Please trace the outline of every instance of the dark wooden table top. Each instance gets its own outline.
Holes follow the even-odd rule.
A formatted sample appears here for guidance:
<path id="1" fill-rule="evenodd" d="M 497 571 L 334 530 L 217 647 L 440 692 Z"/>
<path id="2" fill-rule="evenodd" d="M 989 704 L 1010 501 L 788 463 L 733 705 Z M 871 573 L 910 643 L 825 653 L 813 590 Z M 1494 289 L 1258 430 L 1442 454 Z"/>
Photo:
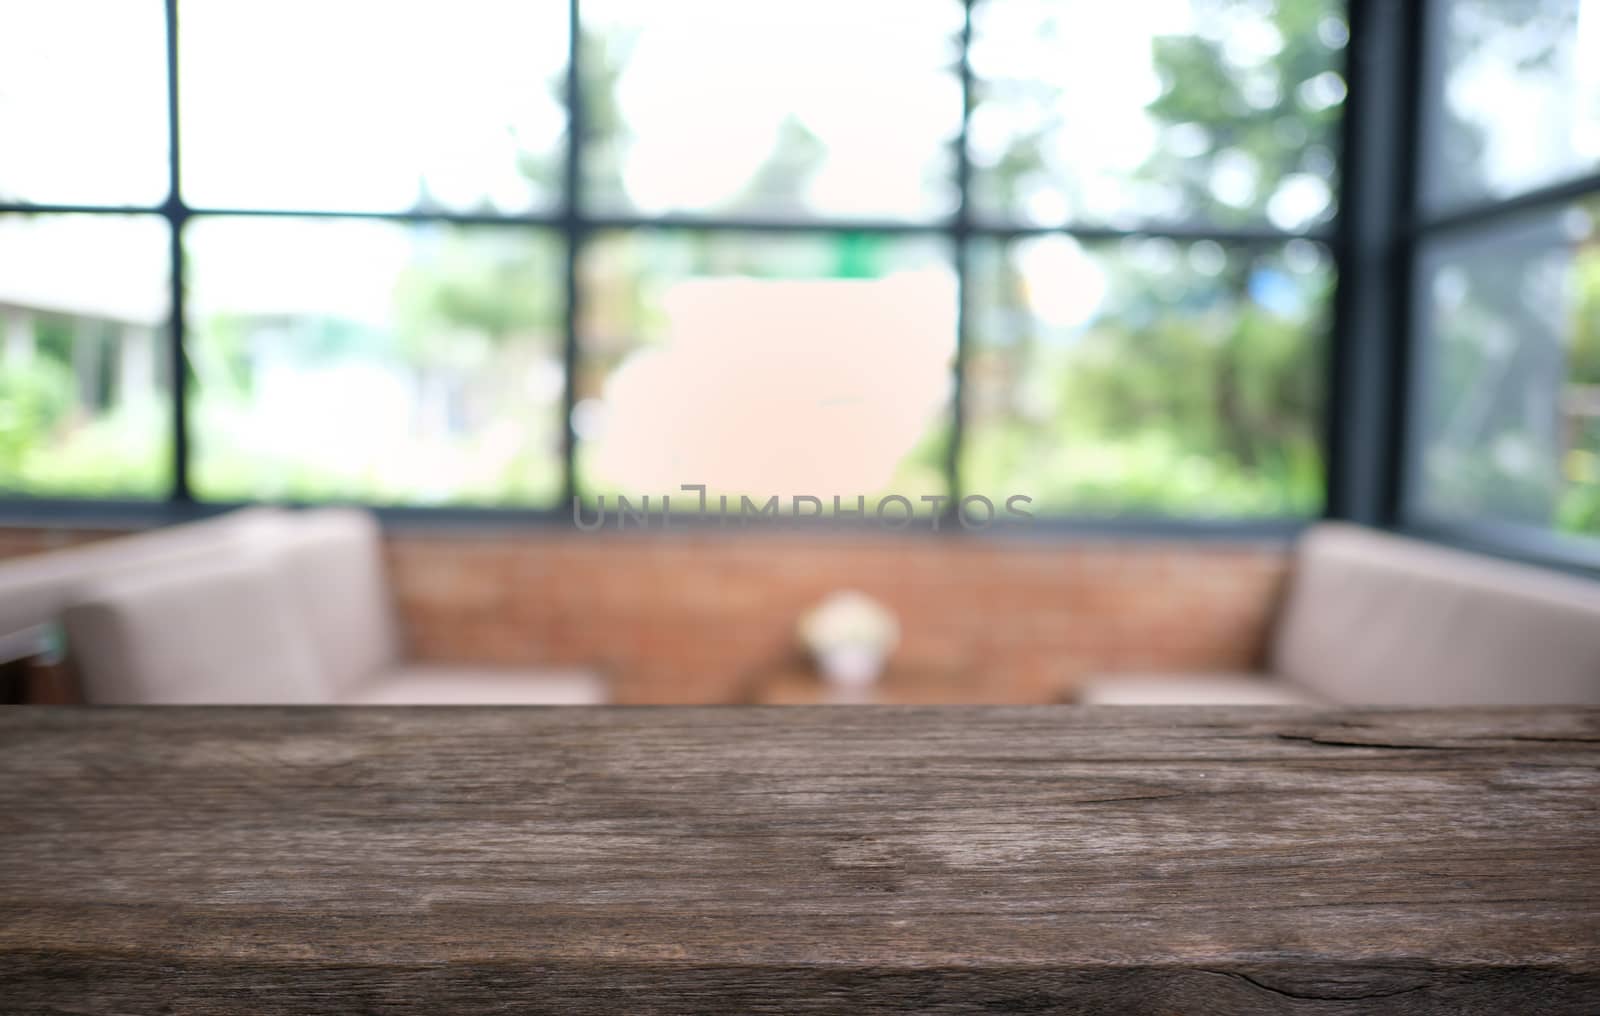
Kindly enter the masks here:
<path id="1" fill-rule="evenodd" d="M 1381 712 L 1373 710 L 1029 708 L 413 709 L 27 709 L 0 710 L 0 1010 L 9 1013 L 626 1013 L 1587 1014 L 1600 1009 L 1600 710 Z"/>

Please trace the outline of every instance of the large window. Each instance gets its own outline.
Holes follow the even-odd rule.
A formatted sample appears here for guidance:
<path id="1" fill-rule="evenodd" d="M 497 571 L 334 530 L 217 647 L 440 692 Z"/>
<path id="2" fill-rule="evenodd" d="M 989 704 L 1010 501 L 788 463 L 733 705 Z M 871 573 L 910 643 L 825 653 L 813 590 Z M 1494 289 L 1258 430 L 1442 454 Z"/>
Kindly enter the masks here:
<path id="1" fill-rule="evenodd" d="M 1030 496 L 1039 515 L 1314 517 L 1324 502 L 1323 444 L 1347 27 L 1340 0 L 813 0 L 803 3 L 629 0 L 12 0 L 0 7 L 0 490 L 12 497 L 324 501 L 564 512 L 567 496 L 661 495 L 700 483 L 716 494 L 906 497 L 924 511 L 953 495 Z M 1539 160 L 1507 161 L 1460 193 L 1494 196 L 1582 163 L 1597 122 L 1592 104 Z M 1462 310 L 1452 406 L 1502 367 L 1479 347 L 1496 309 Z M 1478 249 L 1452 241 L 1438 249 L 1438 291 L 1471 286 Z M 1470 458 L 1492 445 L 1437 406 L 1440 440 Z M 1575 374 L 1561 434 L 1595 434 Z M 1437 133 L 1450 159 L 1462 157 L 1450 133 L 1479 129 L 1466 117 Z M 1549 76 L 1585 74 L 1581 55 L 1563 50 Z M 1547 84 L 1514 53 L 1529 94 Z M 1467 81 L 1459 106 L 1477 116 L 1476 87 Z M 1503 411 L 1479 426 L 1514 430 Z M 1582 209 L 1556 217 L 1568 236 Z"/>
<path id="2" fill-rule="evenodd" d="M 1417 327 L 1409 512 L 1418 521 L 1463 526 L 1501 542 L 1548 533 L 1600 537 L 1600 5 L 1590 0 L 1443 0 L 1432 7 L 1416 271 Z"/>

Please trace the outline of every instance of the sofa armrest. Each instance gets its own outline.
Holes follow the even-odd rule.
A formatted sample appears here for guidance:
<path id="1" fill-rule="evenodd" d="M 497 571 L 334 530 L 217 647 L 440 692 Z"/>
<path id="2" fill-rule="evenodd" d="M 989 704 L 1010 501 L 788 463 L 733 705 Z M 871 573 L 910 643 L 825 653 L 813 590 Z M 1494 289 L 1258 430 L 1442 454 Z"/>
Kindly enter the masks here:
<path id="1" fill-rule="evenodd" d="M 196 561 L 167 563 L 156 569 L 97 581 L 82 587 L 64 613 L 67 651 L 88 702 L 127 704 L 225 704 L 312 703 L 326 700 L 327 694 L 307 637 L 291 609 L 287 592 L 275 563 L 265 556 L 243 550 Z"/>

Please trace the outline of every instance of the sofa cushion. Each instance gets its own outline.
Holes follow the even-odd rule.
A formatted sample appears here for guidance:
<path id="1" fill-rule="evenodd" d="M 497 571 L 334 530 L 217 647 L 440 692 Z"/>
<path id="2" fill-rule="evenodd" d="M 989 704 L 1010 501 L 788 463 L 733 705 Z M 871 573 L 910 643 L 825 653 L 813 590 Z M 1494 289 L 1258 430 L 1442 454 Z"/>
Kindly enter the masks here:
<path id="1" fill-rule="evenodd" d="M 94 704 L 253 704 L 326 702 L 329 691 L 292 610 L 276 564 L 266 555 L 237 550 L 197 559 L 162 561 L 158 567 L 106 577 L 84 585 L 63 615 L 68 647 L 87 702 Z"/>
<path id="2" fill-rule="evenodd" d="M 1114 674 L 1092 678 L 1074 687 L 1074 700 L 1080 704 L 1103 705 L 1305 705 L 1326 703 L 1319 696 L 1263 674 L 1197 673 L 1155 673 Z"/>
<path id="3" fill-rule="evenodd" d="M 1358 704 L 1436 706 L 1600 703 L 1600 584 L 1349 525 L 1328 523 L 1313 527 L 1302 540 L 1271 654 L 1272 671 L 1305 689 L 1338 701 Z"/>
<path id="4" fill-rule="evenodd" d="M 598 705 L 607 702 L 605 683 L 597 676 L 579 670 L 502 668 L 451 664 L 411 664 L 375 676 L 343 692 L 340 700 L 348 704 L 385 705 Z"/>
<path id="5" fill-rule="evenodd" d="M 336 689 L 357 684 L 369 676 L 390 670 L 400 662 L 402 646 L 384 568 L 380 527 L 370 511 L 352 508 L 320 508 L 295 513 L 292 522 L 270 535 L 271 547 L 293 596 L 293 603 L 321 667 Z"/>

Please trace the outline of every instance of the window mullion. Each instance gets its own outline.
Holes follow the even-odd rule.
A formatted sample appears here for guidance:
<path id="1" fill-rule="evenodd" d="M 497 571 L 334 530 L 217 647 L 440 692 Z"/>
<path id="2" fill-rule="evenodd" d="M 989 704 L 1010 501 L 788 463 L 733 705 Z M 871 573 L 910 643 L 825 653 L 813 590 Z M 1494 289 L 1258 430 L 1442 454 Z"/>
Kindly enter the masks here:
<path id="1" fill-rule="evenodd" d="M 581 72 L 581 16 L 579 0 L 568 0 L 569 40 L 566 86 L 568 140 L 564 170 L 563 237 L 565 244 L 565 297 L 562 418 L 562 457 L 563 495 L 560 507 L 568 506 L 578 494 L 576 474 L 577 437 L 573 421 L 580 356 L 579 349 L 578 320 L 582 294 L 579 276 L 581 252 L 586 230 L 583 218 L 583 158 L 585 146 Z"/>
<path id="2" fill-rule="evenodd" d="M 189 473 L 189 432 L 187 360 L 185 350 L 185 268 L 183 254 L 183 233 L 188 214 L 181 197 L 178 30 L 178 0 L 165 0 L 165 19 L 167 70 L 167 103 L 169 123 L 169 192 L 163 209 L 170 231 L 170 287 L 169 332 L 171 369 L 172 471 L 171 500 L 180 503 L 193 502 Z"/>

